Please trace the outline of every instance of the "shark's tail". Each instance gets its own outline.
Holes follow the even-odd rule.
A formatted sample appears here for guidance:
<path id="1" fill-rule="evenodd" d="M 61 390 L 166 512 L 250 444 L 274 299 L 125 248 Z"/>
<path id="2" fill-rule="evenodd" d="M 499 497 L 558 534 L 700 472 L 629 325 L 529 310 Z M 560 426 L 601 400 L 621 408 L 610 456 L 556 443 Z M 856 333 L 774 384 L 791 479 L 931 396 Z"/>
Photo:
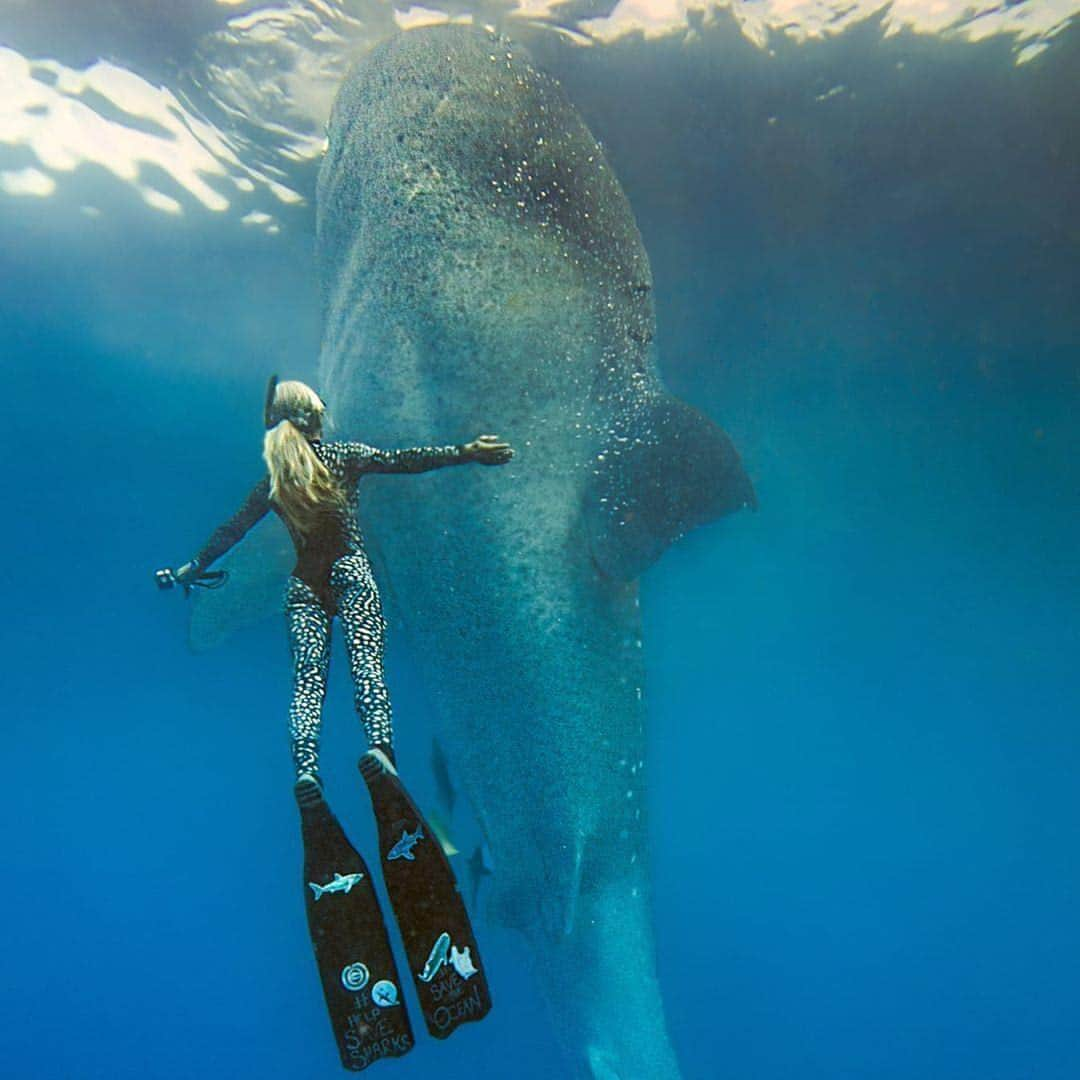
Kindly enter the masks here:
<path id="1" fill-rule="evenodd" d="M 540 921 L 525 933 L 533 939 L 539 980 L 556 1006 L 559 1035 L 571 1057 L 566 1073 L 594 1080 L 680 1080 L 681 1074 L 666 1026 L 660 988 L 656 975 L 650 913 L 643 880 L 626 880 L 584 887 L 577 898 L 577 916 L 568 932 Z"/>
<path id="2" fill-rule="evenodd" d="M 314 882 L 309 882 L 309 886 L 312 890 L 316 901 L 319 900 L 326 890 Z"/>

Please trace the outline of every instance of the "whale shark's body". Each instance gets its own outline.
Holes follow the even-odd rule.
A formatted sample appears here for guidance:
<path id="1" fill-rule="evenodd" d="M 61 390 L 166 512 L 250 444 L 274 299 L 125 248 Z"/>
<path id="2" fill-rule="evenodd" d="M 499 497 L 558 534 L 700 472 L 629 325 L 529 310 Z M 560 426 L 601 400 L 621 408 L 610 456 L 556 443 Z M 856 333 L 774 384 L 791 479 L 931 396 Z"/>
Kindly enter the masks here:
<path id="1" fill-rule="evenodd" d="M 379 47 L 349 76 L 334 106 L 318 189 L 318 250 L 325 308 L 319 385 L 347 434 L 390 447 L 497 431 L 517 447 L 512 465 L 372 483 L 363 504 L 364 525 L 436 706 L 442 743 L 480 818 L 495 861 L 495 911 L 527 934 L 571 1045 L 596 1076 L 658 1080 L 676 1075 L 654 973 L 645 845 L 643 662 L 636 576 L 679 532 L 754 499 L 736 453 L 720 430 L 663 391 L 655 371 L 651 270 L 632 213 L 602 151 L 560 88 L 507 40 L 466 28 L 444 27 L 406 33 Z"/>
<path id="2" fill-rule="evenodd" d="M 360 513 L 387 601 L 406 631 L 437 713 L 439 739 L 477 814 L 494 858 L 492 914 L 525 933 L 566 1044 L 584 1076 L 672 1080 L 679 1072 L 667 1035 L 654 966 L 647 868 L 642 639 L 636 577 L 672 540 L 690 527 L 752 502 L 753 492 L 730 441 L 715 425 L 665 392 L 656 374 L 651 270 L 629 205 L 602 151 L 556 82 L 535 69 L 524 51 L 493 34 L 449 25 L 404 33 L 373 50 L 346 80 L 335 103 L 318 188 L 318 259 L 325 302 L 319 385 L 345 436 L 388 447 L 459 440 L 490 430 L 513 442 L 517 453 L 510 465 L 366 480 Z"/>

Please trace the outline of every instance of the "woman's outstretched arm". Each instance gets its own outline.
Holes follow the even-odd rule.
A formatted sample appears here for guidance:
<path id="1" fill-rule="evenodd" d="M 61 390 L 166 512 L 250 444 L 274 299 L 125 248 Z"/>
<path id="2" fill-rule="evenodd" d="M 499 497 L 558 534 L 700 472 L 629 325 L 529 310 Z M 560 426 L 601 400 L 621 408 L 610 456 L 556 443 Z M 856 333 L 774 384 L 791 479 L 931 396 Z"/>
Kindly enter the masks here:
<path id="1" fill-rule="evenodd" d="M 433 447 L 416 447 L 398 450 L 385 450 L 354 442 L 337 444 L 357 473 L 418 473 L 452 465 L 474 462 L 485 464 L 504 464 L 514 455 L 509 444 L 501 441 L 495 435 L 484 435 L 464 445 Z"/>
<path id="2" fill-rule="evenodd" d="M 227 522 L 215 529 L 206 543 L 192 560 L 178 570 L 176 576 L 181 583 L 205 569 L 229 550 L 260 520 L 270 511 L 269 489 L 270 485 L 269 477 L 265 477 L 251 492 L 241 507 Z"/>

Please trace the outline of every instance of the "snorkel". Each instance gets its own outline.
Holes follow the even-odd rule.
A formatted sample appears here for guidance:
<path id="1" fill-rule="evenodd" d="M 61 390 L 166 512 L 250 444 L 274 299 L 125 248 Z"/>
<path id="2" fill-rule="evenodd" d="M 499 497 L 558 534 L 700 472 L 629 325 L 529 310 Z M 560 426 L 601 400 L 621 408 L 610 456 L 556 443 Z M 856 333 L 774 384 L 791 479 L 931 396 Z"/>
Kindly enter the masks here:
<path id="1" fill-rule="evenodd" d="M 264 425 L 267 431 L 271 429 L 284 417 L 274 417 L 274 412 L 273 408 L 278 380 L 277 374 L 272 374 L 268 381 L 264 403 Z"/>

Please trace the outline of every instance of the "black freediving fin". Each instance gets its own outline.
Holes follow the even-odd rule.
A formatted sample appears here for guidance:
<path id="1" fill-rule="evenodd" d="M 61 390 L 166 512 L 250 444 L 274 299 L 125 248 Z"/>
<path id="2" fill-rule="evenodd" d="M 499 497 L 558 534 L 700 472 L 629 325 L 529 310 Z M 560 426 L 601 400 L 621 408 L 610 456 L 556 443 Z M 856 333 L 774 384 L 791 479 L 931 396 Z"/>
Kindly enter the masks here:
<path id="1" fill-rule="evenodd" d="M 304 853 L 304 885 L 308 923 L 327 1008 L 343 1067 L 358 1072 L 381 1058 L 402 1056 L 415 1045 L 388 934 L 368 868 L 350 843 L 316 781 L 305 778 L 297 782 L 295 790 L 300 811 Z"/>
<path id="2" fill-rule="evenodd" d="M 378 828 L 382 870 L 428 1030 L 435 1038 L 446 1038 L 463 1023 L 482 1019 L 492 1007 L 485 973 L 466 908 L 448 860 L 440 843 L 399 779 L 397 771 L 385 754 L 376 749 L 362 756 L 359 767 L 370 794 Z"/>

